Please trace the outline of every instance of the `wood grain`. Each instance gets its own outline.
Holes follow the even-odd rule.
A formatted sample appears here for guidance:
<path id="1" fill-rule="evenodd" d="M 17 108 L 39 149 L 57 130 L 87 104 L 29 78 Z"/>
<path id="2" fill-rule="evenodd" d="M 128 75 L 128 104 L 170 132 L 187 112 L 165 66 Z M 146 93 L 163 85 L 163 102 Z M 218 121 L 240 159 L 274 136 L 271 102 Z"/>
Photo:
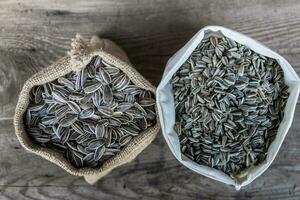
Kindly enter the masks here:
<path id="1" fill-rule="evenodd" d="M 87 185 L 82 178 L 68 175 L 59 167 L 23 150 L 15 137 L 12 122 L 17 96 L 25 81 L 33 74 L 63 56 L 69 48 L 70 41 L 78 31 L 87 38 L 96 35 L 112 39 L 123 47 L 137 70 L 154 84 L 158 85 L 167 60 L 195 34 L 203 26 L 212 24 L 221 25 L 239 31 L 256 39 L 282 55 L 290 62 L 300 76 L 300 2 L 296 0 L 263 0 L 229 0 L 225 1 L 195 0 L 94 0 L 90 1 L 76 0 L 53 1 L 15 0 L 0 0 L 0 167 L 0 199 L 65 199 L 206 199 L 300 199 L 300 147 L 299 142 L 300 108 L 297 108 L 293 124 L 285 141 L 275 161 L 265 173 L 251 184 L 237 193 L 233 188 L 201 176 L 185 168 L 174 159 L 161 135 L 134 161 L 113 171 L 94 186 Z"/>
<path id="2" fill-rule="evenodd" d="M 12 120 L 5 120 L 0 123 L 0 145 L 2 148 L 0 154 L 1 159 L 0 164 L 0 181 L 1 199 L 5 197 L 9 199 L 117 199 L 130 198 L 135 199 L 139 198 L 148 199 L 195 199 L 199 198 L 212 199 L 248 199 L 248 197 L 255 199 L 300 199 L 299 181 L 300 179 L 299 151 L 300 145 L 298 141 L 300 135 L 296 125 L 300 123 L 300 108 L 298 108 L 295 115 L 295 119 L 292 127 L 276 159 L 269 169 L 260 177 L 251 184 L 238 192 L 231 187 L 198 175 L 179 164 L 170 152 L 161 135 L 141 154 L 132 162 L 115 170 L 101 180 L 94 186 L 87 185 L 82 178 L 69 175 L 55 165 L 23 150 L 16 139 L 13 135 Z"/>

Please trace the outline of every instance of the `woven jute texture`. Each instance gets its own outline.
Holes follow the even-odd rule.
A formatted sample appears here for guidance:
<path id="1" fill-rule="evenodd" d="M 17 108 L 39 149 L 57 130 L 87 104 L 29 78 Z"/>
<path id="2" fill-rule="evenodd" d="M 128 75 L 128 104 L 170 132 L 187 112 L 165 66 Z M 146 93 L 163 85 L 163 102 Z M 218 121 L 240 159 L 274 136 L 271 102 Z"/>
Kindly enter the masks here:
<path id="1" fill-rule="evenodd" d="M 101 57 L 105 61 L 121 69 L 130 79 L 134 84 L 155 94 L 156 88 L 134 69 L 125 53 L 121 48 L 111 41 L 106 39 L 100 39 L 97 37 L 93 37 L 89 42 L 85 42 L 81 36 L 77 34 L 75 39 L 73 39 L 72 48 L 68 55 L 59 60 L 55 63 L 30 77 L 26 82 L 21 90 L 15 112 L 14 121 L 15 132 L 18 139 L 21 144 L 25 149 L 46 159 L 54 163 L 73 175 L 79 176 L 83 176 L 88 183 L 92 184 L 107 174 L 113 169 L 131 161 L 144 149 L 151 143 L 156 136 L 160 128 L 158 116 L 156 120 L 156 125 L 139 134 L 138 136 L 134 137 L 126 147 L 114 157 L 107 161 L 100 167 L 96 168 L 86 167 L 78 169 L 68 162 L 63 155 L 51 149 L 40 146 L 32 141 L 27 134 L 24 122 L 24 115 L 27 109 L 29 102 L 29 94 L 32 88 L 37 85 L 41 85 L 52 81 L 73 71 L 78 71 L 85 67 L 90 62 L 91 58 L 97 55 Z"/>

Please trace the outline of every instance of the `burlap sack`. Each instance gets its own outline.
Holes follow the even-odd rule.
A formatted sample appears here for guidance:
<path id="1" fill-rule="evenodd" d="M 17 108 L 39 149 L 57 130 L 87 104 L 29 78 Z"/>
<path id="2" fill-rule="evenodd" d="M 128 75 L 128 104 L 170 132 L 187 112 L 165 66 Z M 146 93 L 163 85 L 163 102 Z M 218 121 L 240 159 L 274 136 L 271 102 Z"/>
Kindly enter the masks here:
<path id="1" fill-rule="evenodd" d="M 156 125 L 148 129 L 132 139 L 128 145 L 120 152 L 101 166 L 96 168 L 86 167 L 78 169 L 68 162 L 63 155 L 51 149 L 42 147 L 33 142 L 27 135 L 24 123 L 24 113 L 25 113 L 29 103 L 29 93 L 34 86 L 44 84 L 52 81 L 72 71 L 79 71 L 88 64 L 92 57 L 97 55 L 107 62 L 119 68 L 130 78 L 133 83 L 142 88 L 151 91 L 155 93 L 156 88 L 134 69 L 127 56 L 121 48 L 111 41 L 106 39 L 100 39 L 97 37 L 92 37 L 91 42 L 85 42 L 80 35 L 76 35 L 76 37 L 72 43 L 72 48 L 68 56 L 64 57 L 55 63 L 35 74 L 25 83 L 19 95 L 19 97 L 15 112 L 14 121 L 15 132 L 19 141 L 25 149 L 42 157 L 56 164 L 71 174 L 77 176 L 83 176 L 88 183 L 92 184 L 107 174 L 113 169 L 131 161 L 144 149 L 151 143 L 157 134 L 160 128 L 158 116 Z"/>

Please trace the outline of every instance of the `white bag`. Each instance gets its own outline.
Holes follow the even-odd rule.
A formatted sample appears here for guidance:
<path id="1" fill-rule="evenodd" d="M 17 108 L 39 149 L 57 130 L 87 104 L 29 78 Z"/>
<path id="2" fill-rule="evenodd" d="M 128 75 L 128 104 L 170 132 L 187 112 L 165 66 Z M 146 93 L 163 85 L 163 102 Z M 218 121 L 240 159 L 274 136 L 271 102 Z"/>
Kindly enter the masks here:
<path id="1" fill-rule="evenodd" d="M 169 147 L 176 158 L 181 163 L 188 168 L 198 173 L 213 179 L 227 184 L 234 185 L 237 190 L 250 183 L 259 176 L 270 166 L 278 152 L 287 133 L 291 125 L 300 89 L 300 80 L 299 78 L 289 63 L 282 57 L 273 51 L 256 41 L 246 36 L 226 28 L 219 26 L 207 26 L 202 29 L 184 46 L 170 58 L 167 64 L 161 81 L 157 89 L 157 103 L 162 130 L 164 137 Z M 284 117 L 278 129 L 277 136 L 268 149 L 268 154 L 265 161 L 258 165 L 250 168 L 241 174 L 239 174 L 239 178 L 233 178 L 219 170 L 198 164 L 191 160 L 184 158 L 181 153 L 178 136 L 174 130 L 175 118 L 174 98 L 170 81 L 173 75 L 189 57 L 193 51 L 201 41 L 205 35 L 216 34 L 216 32 L 235 41 L 248 47 L 254 51 L 265 56 L 276 59 L 284 71 L 284 80 L 289 89 L 290 94 L 284 111 Z"/>

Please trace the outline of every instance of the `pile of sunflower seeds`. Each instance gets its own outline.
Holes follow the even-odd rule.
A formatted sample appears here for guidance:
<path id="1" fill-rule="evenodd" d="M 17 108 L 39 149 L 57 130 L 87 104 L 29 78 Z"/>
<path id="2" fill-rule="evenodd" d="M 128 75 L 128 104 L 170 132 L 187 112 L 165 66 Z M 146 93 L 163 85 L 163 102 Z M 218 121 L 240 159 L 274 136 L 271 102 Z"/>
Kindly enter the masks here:
<path id="1" fill-rule="evenodd" d="M 64 154 L 68 160 L 70 162 L 77 167 L 89 166 L 94 167 L 99 166 L 122 150 L 130 141 L 133 138 L 156 123 L 155 102 L 153 93 L 136 86 L 130 80 L 128 76 L 119 69 L 107 63 L 98 56 L 93 58 L 91 62 L 82 70 L 78 73 L 72 72 L 49 83 L 34 87 L 31 92 L 30 99 L 30 103 L 26 115 L 27 132 L 33 139 L 36 142 L 42 146 L 52 148 Z"/>
<path id="2" fill-rule="evenodd" d="M 258 54 L 246 47 L 226 37 L 210 37 L 204 39 L 197 47 L 188 59 L 173 76 L 172 81 L 176 113 L 176 122 L 174 128 L 179 137 L 182 152 L 185 156 L 199 164 L 209 166 L 229 174 L 236 174 L 249 167 L 258 164 L 266 158 L 268 147 L 275 137 L 282 118 L 287 99 L 289 95 L 287 87 L 284 83 L 283 71 L 276 60 Z"/>

